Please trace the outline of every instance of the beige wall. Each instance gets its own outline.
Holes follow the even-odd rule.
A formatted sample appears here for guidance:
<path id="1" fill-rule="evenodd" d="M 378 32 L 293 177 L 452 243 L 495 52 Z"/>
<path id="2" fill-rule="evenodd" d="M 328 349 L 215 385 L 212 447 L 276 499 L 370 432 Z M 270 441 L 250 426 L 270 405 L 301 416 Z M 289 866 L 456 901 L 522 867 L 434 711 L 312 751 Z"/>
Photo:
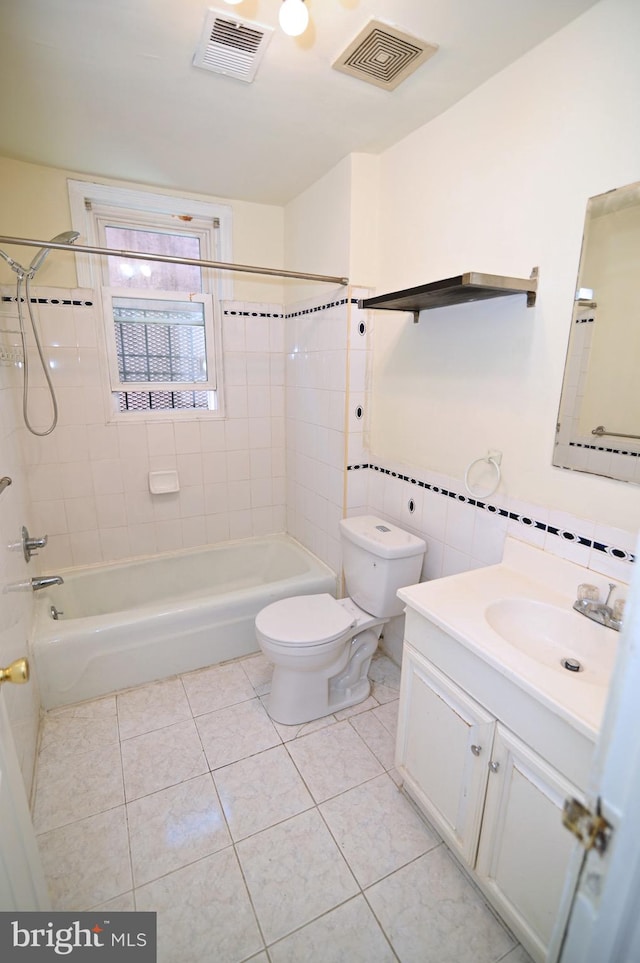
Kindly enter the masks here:
<path id="1" fill-rule="evenodd" d="M 379 241 L 378 234 L 379 190 L 379 157 L 365 154 L 352 154 L 342 160 L 323 177 L 285 207 L 285 264 L 288 269 L 349 278 L 351 284 L 366 287 L 374 284 L 378 274 Z M 327 283 L 290 283 L 285 300 L 307 298 L 325 293 L 328 289 Z"/>
<path id="2" fill-rule="evenodd" d="M 79 175 L 71 171 L 49 168 L 0 157 L 0 182 L 2 186 L 2 214 L 0 228 L 3 235 L 39 239 L 46 239 L 72 227 L 71 223 L 67 187 L 67 178 L 90 180 L 106 184 L 118 184 L 115 180 Z M 233 262 L 264 267 L 281 267 L 283 262 L 284 215 L 281 207 L 172 191 L 165 191 L 175 196 L 191 197 L 228 204 L 233 210 Z M 282 283 L 281 279 L 235 273 L 233 298 L 244 301 L 282 301 Z M 73 256 L 62 252 L 48 258 L 38 276 L 38 283 L 68 288 L 77 286 Z M 21 263 L 29 263 L 34 252 L 31 247 L 5 246 L 8 253 Z M 16 277 L 3 261 L 0 265 L 0 283 L 9 283 Z M 133 186 L 123 182 L 121 186 Z"/>
<path id="3" fill-rule="evenodd" d="M 635 39 L 640 33 L 640 7 L 631 0 L 605 0 L 443 115 L 388 150 L 381 158 L 380 260 L 379 291 L 393 290 L 473 270 L 527 277 L 534 264 L 541 268 L 538 305 L 529 311 L 520 298 L 425 312 L 417 326 L 405 315 L 376 315 L 372 446 L 377 459 L 396 459 L 461 478 L 468 464 L 491 449 L 503 451 L 503 494 L 628 529 L 637 529 L 640 522 L 638 487 L 551 467 L 551 457 L 587 197 L 640 178 L 640 129 L 636 121 L 640 71 Z"/>
<path id="4" fill-rule="evenodd" d="M 307 190 L 285 206 L 285 264 L 289 270 L 339 277 L 348 276 L 350 257 L 350 212 L 352 179 L 351 174 L 351 158 L 346 158 Z M 326 283 L 310 282 L 292 282 L 287 287 L 285 298 L 287 303 L 320 296 L 329 289 Z"/>

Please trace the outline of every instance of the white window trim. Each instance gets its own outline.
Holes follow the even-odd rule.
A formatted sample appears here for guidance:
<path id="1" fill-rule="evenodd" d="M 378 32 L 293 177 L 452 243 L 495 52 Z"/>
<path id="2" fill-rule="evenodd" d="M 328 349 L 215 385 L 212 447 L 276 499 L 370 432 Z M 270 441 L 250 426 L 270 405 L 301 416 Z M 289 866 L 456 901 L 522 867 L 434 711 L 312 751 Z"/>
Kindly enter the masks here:
<path id="1" fill-rule="evenodd" d="M 220 223 L 216 261 L 232 263 L 232 209 L 230 205 L 170 195 L 159 194 L 144 190 L 117 187 L 93 182 L 68 179 L 68 187 L 72 226 L 88 246 L 100 246 L 93 217 L 86 205 L 121 207 L 146 213 L 171 214 L 208 219 L 218 219 Z M 79 287 L 97 288 L 102 285 L 99 256 L 79 253 L 75 256 Z M 228 272 L 218 272 L 215 293 L 219 301 L 233 300 L 233 281 Z"/>
<path id="2" fill-rule="evenodd" d="M 203 305 L 207 369 L 208 377 L 206 381 L 192 382 L 125 382 L 120 379 L 116 340 L 111 337 L 106 337 L 106 345 L 111 386 L 113 392 L 156 391 L 204 391 L 217 390 L 217 374 L 215 360 L 217 354 L 214 324 L 214 303 L 210 294 L 190 294 L 189 301 Z M 113 308 L 112 303 L 114 298 L 122 298 L 158 301 L 178 301 L 180 292 L 151 289 L 111 288 L 103 287 L 102 296 L 104 317 L 109 319 L 109 325 L 113 324 Z"/>
<path id="3" fill-rule="evenodd" d="M 87 181 L 67 179 L 72 228 L 80 233 L 80 243 L 98 247 L 105 246 L 99 241 L 97 220 L 92 214 L 91 207 L 121 207 L 129 211 L 139 210 L 143 220 L 145 214 L 173 214 L 220 222 L 215 261 L 232 262 L 232 206 L 214 202 L 201 201 L 169 194 L 159 194 L 142 189 L 124 188 Z M 102 342 L 104 349 L 101 377 L 108 397 L 108 422 L 128 423 L 153 421 L 152 423 L 225 418 L 225 410 L 222 371 L 221 305 L 223 301 L 233 300 L 233 280 L 228 272 L 216 271 L 214 286 L 206 285 L 213 308 L 213 348 L 214 366 L 210 367 L 216 387 L 201 383 L 195 388 L 190 387 L 185 390 L 215 390 L 216 406 L 212 409 L 176 409 L 121 412 L 117 404 L 117 391 L 136 390 L 131 384 L 114 388 L 111 383 L 109 360 L 113 338 L 108 336 L 104 321 L 106 316 L 99 292 L 107 287 L 102 276 L 101 256 L 79 253 L 75 255 L 78 286 L 94 289 L 96 309 L 101 316 Z M 152 388 L 142 390 L 163 390 L 155 383 Z M 183 390 L 174 384 L 170 390 Z M 146 294 L 153 296 L 152 289 L 147 289 Z"/>

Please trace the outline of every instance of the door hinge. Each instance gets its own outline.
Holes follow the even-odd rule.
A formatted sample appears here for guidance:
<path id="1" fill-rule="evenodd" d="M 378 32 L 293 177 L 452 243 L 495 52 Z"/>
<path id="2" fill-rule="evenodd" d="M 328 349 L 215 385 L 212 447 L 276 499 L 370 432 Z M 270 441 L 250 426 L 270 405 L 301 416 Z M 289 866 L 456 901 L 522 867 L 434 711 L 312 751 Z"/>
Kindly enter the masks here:
<path id="1" fill-rule="evenodd" d="M 598 800 L 596 813 L 592 812 L 589 808 L 574 798 L 567 798 L 564 803 L 562 820 L 564 826 L 574 834 L 587 852 L 594 848 L 600 854 L 604 853 L 608 845 L 613 829 L 611 825 L 599 812 L 600 804 Z"/>

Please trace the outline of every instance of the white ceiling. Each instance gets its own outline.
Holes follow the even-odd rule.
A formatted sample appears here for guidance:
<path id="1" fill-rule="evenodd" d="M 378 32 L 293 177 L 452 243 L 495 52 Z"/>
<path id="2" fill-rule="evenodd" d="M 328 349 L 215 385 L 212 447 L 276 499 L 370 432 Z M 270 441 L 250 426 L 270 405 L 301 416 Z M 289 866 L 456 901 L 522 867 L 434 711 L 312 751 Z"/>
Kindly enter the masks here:
<path id="1" fill-rule="evenodd" d="M 300 39 L 287 38 L 276 26 L 280 0 L 246 0 L 232 7 L 220 0 L 207 5 L 200 0 L 0 0 L 0 155 L 94 175 L 279 205 L 297 195 L 351 152 L 379 152 L 440 113 L 594 4 L 597 0 L 307 0 L 312 25 Z M 372 18 L 380 19 L 422 39 L 439 44 L 440 50 L 392 93 L 332 70 L 331 63 Z M 207 8 L 277 28 L 253 83 L 248 84 L 192 66 Z"/>

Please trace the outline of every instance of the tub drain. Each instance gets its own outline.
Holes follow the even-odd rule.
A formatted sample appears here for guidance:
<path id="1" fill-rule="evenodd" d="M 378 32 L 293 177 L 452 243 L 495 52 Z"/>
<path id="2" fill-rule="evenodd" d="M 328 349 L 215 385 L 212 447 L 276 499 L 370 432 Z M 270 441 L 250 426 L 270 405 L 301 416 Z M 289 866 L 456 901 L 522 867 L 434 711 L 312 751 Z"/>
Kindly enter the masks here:
<path id="1" fill-rule="evenodd" d="M 561 661 L 562 667 L 571 672 L 579 672 L 584 670 L 581 664 L 578 660 L 571 658 L 562 658 Z"/>

